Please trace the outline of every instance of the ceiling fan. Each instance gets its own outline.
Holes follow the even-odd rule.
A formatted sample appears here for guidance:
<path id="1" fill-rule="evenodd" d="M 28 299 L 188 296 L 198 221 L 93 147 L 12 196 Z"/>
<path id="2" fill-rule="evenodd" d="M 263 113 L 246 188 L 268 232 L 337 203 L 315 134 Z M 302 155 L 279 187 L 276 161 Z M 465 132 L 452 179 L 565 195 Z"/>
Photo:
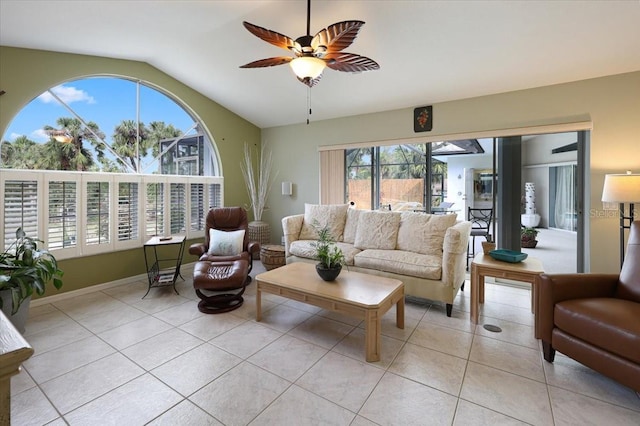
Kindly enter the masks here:
<path id="1" fill-rule="evenodd" d="M 351 72 L 359 72 L 379 69 L 379 64 L 369 58 L 355 54 L 343 52 L 343 50 L 352 44 L 361 28 L 365 22 L 357 20 L 341 21 L 321 30 L 314 36 L 310 35 L 310 0 L 307 0 L 307 34 L 294 40 L 287 36 L 247 22 L 243 22 L 244 27 L 250 32 L 261 39 L 276 46 L 293 52 L 296 57 L 283 56 L 257 60 L 241 66 L 240 68 L 255 68 L 275 66 L 289 63 L 297 77 L 299 81 L 311 87 L 318 83 L 326 66 L 336 71 Z"/>

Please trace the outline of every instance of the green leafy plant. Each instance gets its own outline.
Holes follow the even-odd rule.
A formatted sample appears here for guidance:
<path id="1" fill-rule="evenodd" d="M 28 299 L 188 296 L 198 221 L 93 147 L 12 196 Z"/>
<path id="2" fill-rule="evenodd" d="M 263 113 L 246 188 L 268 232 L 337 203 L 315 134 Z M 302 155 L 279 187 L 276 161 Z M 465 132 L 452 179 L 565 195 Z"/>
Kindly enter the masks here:
<path id="1" fill-rule="evenodd" d="M 529 227 L 523 227 L 521 231 L 521 240 L 524 241 L 530 241 L 535 240 L 539 232 L 537 229 Z"/>
<path id="2" fill-rule="evenodd" d="M 59 290 L 62 286 L 63 271 L 59 269 L 57 261 L 49 251 L 36 247 L 41 241 L 27 236 L 22 228 L 18 228 L 16 232 L 16 238 L 5 251 L 0 254 L 0 290 L 10 290 L 13 304 L 12 314 L 16 313 L 21 304 L 35 292 L 39 295 L 44 295 L 46 284 L 52 281 L 55 288 Z M 0 299 L 0 308 L 2 308 L 2 299 Z"/>
<path id="3" fill-rule="evenodd" d="M 317 221 L 314 221 L 313 226 L 317 230 L 319 238 L 317 242 L 312 243 L 312 245 L 316 251 L 315 257 L 325 269 L 332 269 L 346 264 L 344 254 L 336 245 L 327 226 L 321 228 Z"/>

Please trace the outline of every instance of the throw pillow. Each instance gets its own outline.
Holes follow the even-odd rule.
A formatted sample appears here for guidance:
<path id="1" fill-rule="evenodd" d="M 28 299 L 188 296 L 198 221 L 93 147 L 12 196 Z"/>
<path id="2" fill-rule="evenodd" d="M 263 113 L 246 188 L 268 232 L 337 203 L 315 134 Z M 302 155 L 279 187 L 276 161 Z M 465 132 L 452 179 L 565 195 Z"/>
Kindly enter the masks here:
<path id="1" fill-rule="evenodd" d="M 359 215 L 358 223 L 354 245 L 357 248 L 362 250 L 369 249 L 394 250 L 397 242 L 398 231 L 401 215 L 397 212 L 363 211 Z"/>
<path id="2" fill-rule="evenodd" d="M 208 253 L 210 255 L 231 256 L 240 254 L 243 250 L 243 246 L 245 230 L 229 231 L 222 231 L 214 229 L 210 229 L 210 241 Z"/>
<path id="3" fill-rule="evenodd" d="M 421 213 L 407 212 L 403 212 L 399 228 L 397 249 L 407 251 L 428 255 L 442 255 L 443 249 L 444 237 L 447 229 L 456 223 L 457 217 L 455 214 L 436 215 Z"/>
<path id="4" fill-rule="evenodd" d="M 358 210 L 354 208 L 349 208 L 347 211 L 343 240 L 346 243 L 354 244 L 357 230 L 359 215 L 363 210 Z"/>
<path id="5" fill-rule="evenodd" d="M 321 205 L 305 204 L 305 210 L 303 223 L 299 238 L 301 240 L 318 240 L 318 234 L 314 224 L 317 220 L 317 226 L 320 228 L 328 227 L 331 238 L 335 241 L 342 241 L 345 224 L 348 205 Z"/>

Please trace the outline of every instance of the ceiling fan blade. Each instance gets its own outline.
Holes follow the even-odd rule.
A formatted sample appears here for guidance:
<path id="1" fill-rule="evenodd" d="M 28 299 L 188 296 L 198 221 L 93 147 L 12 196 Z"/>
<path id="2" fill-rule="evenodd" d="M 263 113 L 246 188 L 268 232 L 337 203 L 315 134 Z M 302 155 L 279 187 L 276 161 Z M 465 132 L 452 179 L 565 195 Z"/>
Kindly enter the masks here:
<path id="1" fill-rule="evenodd" d="M 322 74 L 319 75 L 319 76 L 314 79 L 312 79 L 309 77 L 303 78 L 297 77 L 299 81 L 308 86 L 308 87 L 312 87 L 314 86 L 321 80 Z"/>
<path id="2" fill-rule="evenodd" d="M 341 52 L 339 53 L 334 53 L 326 55 L 323 59 L 327 64 L 328 67 L 334 70 L 346 72 L 358 72 L 374 70 L 378 70 L 380 67 L 378 63 L 369 58 L 355 54 Z"/>
<path id="3" fill-rule="evenodd" d="M 356 37 L 360 29 L 366 22 L 355 20 L 350 21 L 344 21 L 333 24 L 317 33 L 313 38 L 311 42 L 311 45 L 315 51 L 319 46 L 325 46 L 327 54 L 330 53 L 341 51 L 352 44 Z"/>
<path id="4" fill-rule="evenodd" d="M 254 68 L 267 67 L 281 65 L 288 63 L 294 58 L 291 57 L 272 57 L 251 62 L 244 65 L 240 66 L 240 68 Z"/>
<path id="5" fill-rule="evenodd" d="M 295 41 L 289 37 L 285 35 L 279 33 L 244 21 L 243 24 L 246 29 L 253 34 L 259 38 L 267 42 L 280 48 L 288 50 L 295 46 Z"/>

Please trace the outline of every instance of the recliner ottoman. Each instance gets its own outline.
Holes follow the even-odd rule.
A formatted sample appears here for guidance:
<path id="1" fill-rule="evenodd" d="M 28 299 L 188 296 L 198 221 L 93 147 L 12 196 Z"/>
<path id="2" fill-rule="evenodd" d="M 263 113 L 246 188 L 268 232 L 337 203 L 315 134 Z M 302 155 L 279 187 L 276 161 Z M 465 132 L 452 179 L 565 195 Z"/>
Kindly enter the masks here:
<path id="1" fill-rule="evenodd" d="M 238 261 L 222 262 L 200 261 L 195 264 L 193 278 L 193 283 L 196 293 L 201 300 L 198 305 L 198 309 L 202 312 L 208 314 L 214 314 L 228 312 L 238 308 L 243 304 L 243 295 L 248 279 L 249 262 L 245 260 L 236 260 Z M 209 295 L 205 295 L 201 290 L 206 290 L 218 292 L 240 289 L 237 293 L 226 293 Z"/>

